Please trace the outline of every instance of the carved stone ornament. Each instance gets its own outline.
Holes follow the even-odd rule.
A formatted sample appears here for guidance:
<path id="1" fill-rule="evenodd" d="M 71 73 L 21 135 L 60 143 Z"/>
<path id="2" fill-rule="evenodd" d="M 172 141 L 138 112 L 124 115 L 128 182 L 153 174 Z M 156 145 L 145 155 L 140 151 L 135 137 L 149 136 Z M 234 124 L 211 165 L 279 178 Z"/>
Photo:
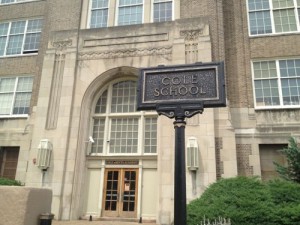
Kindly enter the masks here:
<path id="1" fill-rule="evenodd" d="M 124 58 L 122 57 L 136 57 L 150 55 L 160 55 L 167 58 L 171 57 L 172 51 L 172 46 L 166 46 L 162 47 L 153 48 L 141 49 L 128 49 L 113 51 L 106 51 L 102 52 L 98 51 L 90 52 L 83 52 L 79 54 L 80 60 L 99 59 Z"/>
<path id="2" fill-rule="evenodd" d="M 72 46 L 72 40 L 70 39 L 66 40 L 55 41 L 51 43 L 53 47 L 54 47 L 58 50 L 61 51 L 67 48 L 68 47 Z"/>
<path id="3" fill-rule="evenodd" d="M 180 36 L 184 38 L 187 41 L 194 41 L 198 39 L 203 33 L 203 29 L 199 29 L 201 30 L 188 30 L 180 31 Z"/>

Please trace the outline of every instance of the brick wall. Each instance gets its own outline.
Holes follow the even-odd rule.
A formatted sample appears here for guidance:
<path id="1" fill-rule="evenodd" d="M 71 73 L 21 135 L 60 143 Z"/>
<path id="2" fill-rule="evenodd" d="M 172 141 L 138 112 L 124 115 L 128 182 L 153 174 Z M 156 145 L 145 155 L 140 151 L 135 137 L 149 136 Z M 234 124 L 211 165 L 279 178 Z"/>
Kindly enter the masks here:
<path id="1" fill-rule="evenodd" d="M 216 175 L 217 179 L 219 179 L 223 176 L 221 175 L 224 174 L 224 170 L 223 161 L 221 161 L 221 151 L 223 147 L 223 141 L 221 137 L 216 137 L 215 140 L 215 149 L 216 153 L 215 151 L 216 159 Z"/>
<path id="2" fill-rule="evenodd" d="M 252 155 L 252 149 L 251 144 L 237 144 L 236 148 L 237 152 L 237 157 L 238 175 L 241 176 L 253 176 L 253 166 L 250 166 L 249 161 L 249 156 Z"/>

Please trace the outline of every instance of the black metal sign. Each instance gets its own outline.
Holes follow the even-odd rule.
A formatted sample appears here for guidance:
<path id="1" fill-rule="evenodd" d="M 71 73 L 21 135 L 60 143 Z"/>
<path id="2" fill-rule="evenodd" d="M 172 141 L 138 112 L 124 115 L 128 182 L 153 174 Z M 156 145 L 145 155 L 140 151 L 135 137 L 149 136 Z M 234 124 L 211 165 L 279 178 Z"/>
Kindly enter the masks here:
<path id="1" fill-rule="evenodd" d="M 162 66 L 151 68 L 144 68 L 140 70 L 140 76 L 138 90 L 138 110 L 156 109 L 157 104 L 184 104 L 197 102 L 201 102 L 204 108 L 207 107 L 218 107 L 226 105 L 225 91 L 224 70 L 223 63 L 196 63 L 198 64 L 171 66 Z"/>

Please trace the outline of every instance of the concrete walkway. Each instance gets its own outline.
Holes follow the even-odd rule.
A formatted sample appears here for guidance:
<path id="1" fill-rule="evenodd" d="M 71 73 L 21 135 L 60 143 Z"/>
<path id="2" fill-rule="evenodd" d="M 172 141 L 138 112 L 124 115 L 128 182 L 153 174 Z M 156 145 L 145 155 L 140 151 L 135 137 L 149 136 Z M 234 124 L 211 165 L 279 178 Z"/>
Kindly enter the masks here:
<path id="1" fill-rule="evenodd" d="M 148 225 L 157 225 L 153 223 L 144 223 L 130 222 L 111 221 L 91 221 L 85 220 L 67 221 L 59 221 L 53 220 L 52 223 L 52 225 L 143 225 L 141 224 Z"/>

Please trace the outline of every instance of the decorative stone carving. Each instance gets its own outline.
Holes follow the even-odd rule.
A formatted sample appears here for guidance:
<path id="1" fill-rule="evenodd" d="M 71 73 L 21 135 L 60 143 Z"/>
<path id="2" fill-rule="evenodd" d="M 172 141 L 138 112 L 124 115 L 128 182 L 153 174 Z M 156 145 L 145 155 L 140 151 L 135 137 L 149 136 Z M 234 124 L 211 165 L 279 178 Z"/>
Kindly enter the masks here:
<path id="1" fill-rule="evenodd" d="M 99 51 L 89 52 L 85 52 L 79 53 L 79 59 L 81 60 L 102 59 L 119 58 L 128 57 L 135 57 L 151 55 L 160 55 L 164 57 L 169 60 L 170 60 L 172 52 L 172 46 L 166 46 L 162 47 L 144 49 L 128 49 L 112 51 L 105 51 L 103 52 Z"/>
<path id="2" fill-rule="evenodd" d="M 180 31 L 180 36 L 184 38 L 186 42 L 187 41 L 196 41 L 202 34 L 203 36 L 203 30 L 201 29 L 199 30 L 188 30 Z"/>
<path id="3" fill-rule="evenodd" d="M 198 41 L 199 37 L 203 34 L 203 29 L 199 29 L 197 30 L 188 30 L 180 31 L 180 36 L 185 39 L 185 53 L 186 63 L 194 63 L 198 61 Z"/>
<path id="4" fill-rule="evenodd" d="M 72 40 L 70 39 L 66 40 L 55 41 L 50 44 L 59 51 L 65 50 L 68 47 L 72 46 Z"/>
<path id="5" fill-rule="evenodd" d="M 66 40 L 62 41 L 52 42 L 52 46 L 56 48 L 56 51 L 54 64 L 52 80 L 49 102 L 48 112 L 46 124 L 46 129 L 56 129 L 58 117 L 59 109 L 61 94 L 62 86 L 63 74 L 65 63 L 65 56 L 66 58 L 65 49 L 68 47 L 72 46 L 72 40 Z"/>

